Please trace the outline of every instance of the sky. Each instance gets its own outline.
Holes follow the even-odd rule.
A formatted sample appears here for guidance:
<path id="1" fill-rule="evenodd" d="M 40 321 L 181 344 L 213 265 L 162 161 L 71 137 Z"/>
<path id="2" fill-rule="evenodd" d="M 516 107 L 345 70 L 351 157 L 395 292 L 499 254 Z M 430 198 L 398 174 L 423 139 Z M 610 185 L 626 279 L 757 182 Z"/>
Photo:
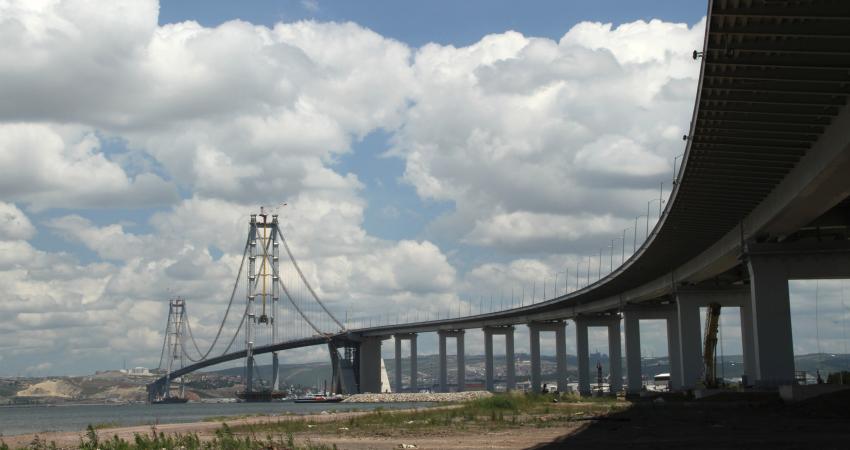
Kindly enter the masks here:
<path id="1" fill-rule="evenodd" d="M 669 185 L 693 106 L 699 67 L 689 55 L 702 45 L 706 4 L 702 1 L 489 2 L 305 1 L 153 1 L 13 0 L 0 3 L 0 315 L 0 376 L 86 373 L 123 366 L 157 366 L 170 296 L 185 296 L 199 343 L 208 345 L 221 322 L 237 274 L 251 212 L 278 205 L 282 229 L 309 282 L 337 316 L 363 321 L 474 310 L 505 303 L 509 292 L 539 301 L 544 289 L 575 289 L 575 264 L 604 273 L 641 241 L 648 203 Z M 819 310 L 812 316 L 813 282 L 792 282 L 795 352 L 843 352 L 847 339 L 841 281 L 817 284 Z M 647 354 L 667 354 L 663 325 L 648 323 L 641 338 Z M 731 309 L 722 316 L 728 348 L 741 348 L 735 313 Z M 325 360 L 326 348 L 287 351 L 286 362 Z M 483 352 L 483 336 L 469 331 L 467 353 Z M 607 353 L 604 332 L 593 330 L 590 347 Z M 527 331 L 519 327 L 516 351 L 527 351 Z M 436 340 L 423 336 L 420 353 L 434 352 Z M 543 349 L 551 354 L 555 344 L 547 337 Z M 574 335 L 568 330 L 568 349 L 574 349 Z"/>

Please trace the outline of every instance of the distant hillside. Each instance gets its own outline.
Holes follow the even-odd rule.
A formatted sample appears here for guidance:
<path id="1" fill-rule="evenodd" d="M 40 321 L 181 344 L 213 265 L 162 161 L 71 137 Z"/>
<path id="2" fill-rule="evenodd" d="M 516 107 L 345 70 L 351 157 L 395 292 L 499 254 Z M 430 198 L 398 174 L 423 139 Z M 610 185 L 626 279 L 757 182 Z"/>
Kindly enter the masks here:
<path id="1" fill-rule="evenodd" d="M 330 383 L 331 375 L 331 368 L 329 363 L 307 363 L 303 364 L 281 364 L 279 369 L 281 378 L 281 383 L 285 385 L 306 386 L 315 386 L 322 383 L 326 380 Z M 226 376 L 241 376 L 245 373 L 243 367 L 230 368 L 207 372 L 208 373 Z M 259 365 L 255 367 L 255 375 L 264 380 L 270 380 L 272 372 L 272 365 Z"/>
<path id="2" fill-rule="evenodd" d="M 796 370 L 814 374 L 818 368 L 824 377 L 829 373 L 850 370 L 850 355 L 832 354 L 808 354 L 795 357 Z M 329 363 L 308 363 L 306 364 L 281 365 L 281 376 L 283 381 L 288 384 L 309 386 L 330 378 L 331 372 Z M 743 373 L 743 357 L 739 355 L 725 355 L 722 359 L 725 364 L 720 365 L 721 359 L 718 355 L 718 373 L 722 373 L 727 378 L 740 377 Z M 648 376 L 670 372 L 669 361 L 666 357 L 644 358 L 642 362 L 642 372 Z M 421 374 L 436 378 L 438 373 L 438 355 L 423 355 L 418 357 L 418 368 Z M 484 355 L 466 355 L 468 377 L 477 372 L 483 372 Z M 604 374 L 608 373 L 609 359 L 607 354 L 596 353 L 589 356 L 591 370 L 595 369 L 597 362 L 601 364 Z M 554 373 L 555 356 L 541 356 L 544 374 Z M 575 355 L 567 355 L 568 376 L 577 378 L 577 359 Z M 213 372 L 224 375 L 239 376 L 243 374 L 244 368 L 231 368 Z M 493 368 L 498 372 L 505 369 L 504 355 L 496 355 Z M 265 365 L 258 368 L 261 378 L 268 379 L 271 373 L 271 365 Z M 394 359 L 390 358 L 384 360 L 391 380 L 395 369 Z M 530 355 L 523 353 L 516 353 L 517 362 L 529 361 Z M 409 358 L 402 358 L 404 372 L 409 366 Z M 449 355 L 449 366 L 456 364 L 454 355 Z M 625 376 L 625 358 L 623 358 L 623 372 Z M 522 374 L 517 374 L 522 379 Z"/>

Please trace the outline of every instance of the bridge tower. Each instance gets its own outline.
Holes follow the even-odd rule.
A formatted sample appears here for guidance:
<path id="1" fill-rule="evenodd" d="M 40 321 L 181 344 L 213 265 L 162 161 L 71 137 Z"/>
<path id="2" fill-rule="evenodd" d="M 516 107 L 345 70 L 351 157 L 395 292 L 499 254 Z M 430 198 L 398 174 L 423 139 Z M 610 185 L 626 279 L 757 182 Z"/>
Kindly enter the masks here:
<path id="1" fill-rule="evenodd" d="M 265 209 L 261 207 L 260 215 L 251 214 L 248 249 L 247 286 L 245 336 L 246 359 L 245 374 L 246 395 L 254 391 L 254 345 L 259 335 L 271 336 L 271 342 L 278 342 L 278 328 L 276 320 L 279 296 L 279 266 L 278 215 L 272 215 L 270 221 Z M 271 390 L 279 390 L 279 361 L 277 352 L 272 352 L 273 373 L 271 383 Z"/>
<path id="2" fill-rule="evenodd" d="M 185 354 L 183 350 L 183 346 L 185 337 L 186 323 L 185 299 L 179 297 L 169 300 L 169 306 L 168 321 L 166 331 L 166 337 L 160 362 L 160 368 L 163 364 L 163 357 L 168 357 L 165 362 L 166 376 L 166 381 L 163 395 L 170 398 L 170 386 L 172 379 L 171 375 L 173 371 L 184 366 L 185 362 Z M 183 398 L 184 392 L 184 386 L 182 377 L 180 377 L 179 397 Z"/>

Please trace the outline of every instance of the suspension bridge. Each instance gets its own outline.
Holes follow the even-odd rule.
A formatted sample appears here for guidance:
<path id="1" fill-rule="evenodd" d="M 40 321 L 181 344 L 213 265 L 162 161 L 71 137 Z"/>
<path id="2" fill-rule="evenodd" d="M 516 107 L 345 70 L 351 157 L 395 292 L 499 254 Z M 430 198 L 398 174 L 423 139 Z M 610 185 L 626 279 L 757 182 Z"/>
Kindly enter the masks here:
<path id="1" fill-rule="evenodd" d="M 508 389 L 515 389 L 514 332 L 516 326 L 528 326 L 531 352 L 531 390 L 541 389 L 540 332 L 555 332 L 558 390 L 566 391 L 566 321 L 575 325 L 580 394 L 590 393 L 588 327 L 608 328 L 610 360 L 621 361 L 621 323 L 624 327 L 626 386 L 622 386 L 622 364 L 610 364 L 610 389 L 637 393 L 641 387 L 640 320 L 665 320 L 673 389 L 692 389 L 704 378 L 699 311 L 707 306 L 739 309 L 744 362 L 744 384 L 770 388 L 795 382 L 788 280 L 798 279 L 850 278 L 850 117 L 850 3 L 825 0 L 710 0 L 703 49 L 692 54 L 701 63 L 697 94 L 681 164 L 667 202 L 654 228 L 627 259 L 624 244 L 621 264 L 603 275 L 598 261 L 596 281 L 591 279 L 589 262 L 585 284 L 541 300 L 497 310 L 395 324 L 375 324 L 348 329 L 326 307 L 302 273 L 273 216 L 252 216 L 242 263 L 224 317 L 211 344 L 202 349 L 193 336 L 186 305 L 173 303 L 162 352 L 169 373 L 148 386 L 151 399 L 166 396 L 171 380 L 204 367 L 245 358 L 247 392 L 254 389 L 253 369 L 257 355 L 271 353 L 275 368 L 280 350 L 323 344 L 329 348 L 335 392 L 380 392 L 382 340 L 395 339 L 395 389 L 417 389 L 416 344 L 418 333 L 435 332 L 439 335 L 440 390 L 448 389 L 446 341 L 453 338 L 457 346 L 457 388 L 465 389 L 464 338 L 466 330 L 483 329 L 485 340 L 485 385 L 493 390 L 493 335 L 505 335 Z M 409 386 L 402 386 L 401 344 L 410 340 Z M 278 258 L 281 244 L 286 255 L 283 262 Z M 276 370 L 270 385 L 278 383 Z"/>
<path id="2" fill-rule="evenodd" d="M 170 396 L 171 381 L 184 375 L 209 366 L 240 359 L 245 359 L 245 397 L 249 397 L 279 390 L 279 352 L 288 349 L 333 343 L 344 335 L 346 328 L 328 309 L 305 277 L 280 229 L 277 215 L 269 215 L 262 207 L 260 214 L 251 215 L 248 232 L 236 278 L 222 319 L 210 344 L 202 350 L 193 333 L 186 302 L 182 297 L 171 300 L 159 366 L 167 374 L 148 386 L 149 398 L 154 401 Z M 266 389 L 257 391 L 254 366 L 256 356 L 272 353 L 272 376 Z M 281 246 L 286 256 L 282 265 L 280 257 Z M 330 349 L 332 356 L 338 351 L 332 344 Z M 244 299 L 244 305 L 238 299 Z"/>

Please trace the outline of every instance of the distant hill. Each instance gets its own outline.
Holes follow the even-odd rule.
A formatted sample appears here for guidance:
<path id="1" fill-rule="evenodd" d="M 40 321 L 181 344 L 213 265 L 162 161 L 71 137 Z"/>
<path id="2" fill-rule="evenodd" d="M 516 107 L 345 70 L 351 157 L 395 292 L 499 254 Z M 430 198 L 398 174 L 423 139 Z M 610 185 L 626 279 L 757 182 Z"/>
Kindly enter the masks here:
<path id="1" fill-rule="evenodd" d="M 330 382 L 331 372 L 330 363 L 284 364 L 280 366 L 282 382 L 286 384 L 309 386 L 313 386 L 326 380 Z M 798 371 L 804 371 L 813 375 L 820 369 L 822 376 L 843 370 L 850 370 L 850 355 L 834 354 L 806 354 L 795 356 L 795 364 Z M 721 359 L 718 355 L 718 373 L 727 378 L 737 378 L 743 374 L 743 357 L 739 355 L 726 355 L 722 358 L 724 363 L 720 365 Z M 646 358 L 642 359 L 642 373 L 649 376 L 670 372 L 669 359 L 665 357 Z M 418 370 L 424 375 L 437 379 L 439 355 L 423 355 L 418 357 Z M 483 377 L 484 355 L 466 355 L 466 364 L 469 378 L 479 371 Z M 608 354 L 594 353 L 589 356 L 591 370 L 595 369 L 597 361 L 602 365 L 603 373 L 607 374 L 610 363 Z M 554 373 L 555 356 L 541 356 L 544 374 Z M 568 377 L 577 378 L 577 359 L 575 355 L 567 355 Z M 237 367 L 209 372 L 227 376 L 241 376 L 245 368 Z M 271 365 L 257 366 L 259 377 L 268 380 L 271 375 Z M 496 355 L 493 368 L 498 372 L 505 367 L 504 355 Z M 394 359 L 390 358 L 384 360 L 391 380 L 395 369 Z M 529 361 L 530 355 L 523 353 L 516 353 L 517 361 Z M 449 364 L 451 368 L 455 363 L 455 355 L 449 355 Z M 403 366 L 407 371 L 409 358 L 402 358 Z M 625 376 L 625 358 L 623 358 L 623 372 Z M 522 374 L 518 372 L 518 377 L 523 378 Z"/>
<path id="2" fill-rule="evenodd" d="M 332 373 L 330 363 L 317 363 L 291 364 L 281 364 L 279 368 L 281 379 L 281 383 L 285 385 L 306 386 L 315 386 L 322 383 L 326 380 L 330 383 Z M 263 380 L 270 380 L 272 373 L 272 365 L 259 365 L 255 367 L 255 376 Z M 224 376 L 242 376 L 244 373 L 244 367 L 236 367 L 206 372 Z"/>

